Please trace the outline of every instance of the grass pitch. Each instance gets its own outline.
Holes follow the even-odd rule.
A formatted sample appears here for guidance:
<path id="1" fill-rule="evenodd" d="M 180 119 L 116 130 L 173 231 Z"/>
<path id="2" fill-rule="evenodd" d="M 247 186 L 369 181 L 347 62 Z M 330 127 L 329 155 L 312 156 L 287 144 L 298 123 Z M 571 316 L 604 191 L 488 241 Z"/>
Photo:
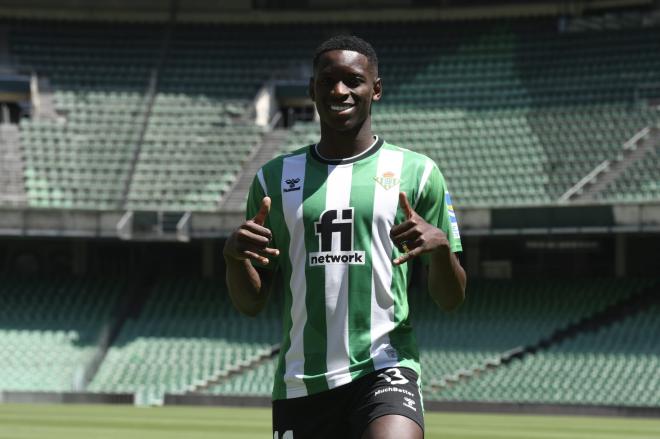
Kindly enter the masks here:
<path id="1" fill-rule="evenodd" d="M 0 439 L 187 439 L 228 438 L 245 439 L 270 438 L 270 409 L 234 408 L 163 407 L 159 408 L 138 408 L 130 406 L 34 405 L 0 405 Z M 430 412 L 426 414 L 426 439 L 486 439 L 495 438 L 548 439 L 660 439 L 660 419 L 599 418 L 546 416 L 450 414 Z"/>

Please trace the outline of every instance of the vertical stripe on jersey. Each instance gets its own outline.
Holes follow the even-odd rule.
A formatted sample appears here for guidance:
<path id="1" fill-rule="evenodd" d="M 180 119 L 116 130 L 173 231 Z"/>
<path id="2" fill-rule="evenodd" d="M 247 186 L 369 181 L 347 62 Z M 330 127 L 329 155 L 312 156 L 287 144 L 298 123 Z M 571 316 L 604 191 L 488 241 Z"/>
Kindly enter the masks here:
<path id="1" fill-rule="evenodd" d="M 372 228 L 374 186 L 376 184 L 378 158 L 373 158 L 353 165 L 353 172 L 350 203 L 360 213 L 355 215 L 353 250 L 365 252 L 365 261 L 363 265 L 355 264 L 349 265 L 349 273 L 350 287 L 348 311 L 349 315 L 348 334 L 352 375 L 354 379 L 369 372 L 373 371 L 373 364 L 370 353 L 371 343 L 371 311 L 372 267 L 371 256 L 372 242 L 371 238 Z"/>
<path id="2" fill-rule="evenodd" d="M 395 328 L 394 311 L 394 300 L 391 289 L 392 273 L 393 266 L 391 260 L 393 245 L 389 235 L 390 230 L 394 223 L 398 205 L 399 185 L 387 188 L 377 182 L 374 186 L 374 198 L 372 232 L 372 262 L 373 270 L 371 294 L 371 346 L 370 350 L 376 370 L 396 364 L 398 360 L 397 352 L 391 346 L 388 333 Z M 391 171 L 397 179 L 402 179 L 403 151 L 382 148 L 379 155 L 376 175 L 380 176 Z"/>
<path id="3" fill-rule="evenodd" d="M 394 319 L 397 323 L 397 330 L 390 333 L 390 341 L 397 352 L 399 359 L 399 366 L 410 368 L 420 373 L 418 361 L 419 356 L 412 327 L 409 318 L 409 306 L 407 298 L 407 286 L 412 265 L 410 262 L 396 266 L 392 266 L 392 274 L 391 289 L 396 306 L 394 308 Z M 424 165 L 428 165 L 431 161 L 415 154 L 405 154 L 402 169 L 402 175 L 419 175 L 421 166 L 420 159 L 425 160 Z M 417 183 L 417 179 L 413 178 L 401 184 L 408 195 L 408 200 L 418 187 L 424 187 L 421 183 Z M 395 217 L 396 224 L 405 221 L 405 214 L 400 208 Z M 389 257 L 393 258 L 400 255 L 399 249 L 395 248 Z M 427 177 L 427 184 L 433 169 L 433 164 L 431 163 L 430 173 Z M 422 177 L 426 174 L 422 170 Z M 418 198 L 422 194 L 416 194 Z"/>
<path id="4" fill-rule="evenodd" d="M 433 162 L 429 159 L 427 159 L 425 165 L 425 166 L 420 182 L 417 192 L 417 196 L 412 207 L 413 207 L 413 211 L 416 208 L 419 201 L 423 192 L 424 188 L 433 168 Z"/>
<path id="5" fill-rule="evenodd" d="M 328 381 L 328 387 L 333 388 L 350 382 L 352 378 L 349 369 L 348 322 L 348 302 L 349 264 L 326 264 L 325 268 L 325 308 L 327 327 L 327 371 L 332 375 L 332 381 Z M 342 166 L 328 166 L 327 190 L 325 207 L 325 211 L 346 209 L 350 207 L 350 200 L 353 165 L 344 165 Z M 341 250 L 340 240 L 342 236 L 338 233 L 332 233 L 332 250 Z M 354 229 L 351 238 L 356 238 Z M 356 215 L 353 215 L 353 224 Z"/>
<path id="6" fill-rule="evenodd" d="M 305 302 L 307 287 L 305 273 L 305 266 L 306 254 L 304 237 L 303 212 L 303 192 L 306 187 L 305 180 L 306 154 L 300 154 L 284 158 L 282 168 L 282 180 L 290 178 L 300 178 L 301 190 L 284 192 L 283 181 L 279 182 L 282 196 L 282 209 L 290 240 L 288 252 L 292 270 L 289 285 L 291 293 L 291 325 L 288 335 L 290 343 L 284 355 L 285 365 L 284 382 L 286 386 L 286 397 L 291 398 L 307 395 L 306 388 L 299 383 L 305 369 L 303 330 L 307 322 L 307 310 L 305 306 Z"/>
<path id="7" fill-rule="evenodd" d="M 285 281 L 283 285 L 283 292 L 284 302 L 282 312 L 282 342 L 273 384 L 272 399 L 281 399 L 286 398 L 286 387 L 283 379 L 285 372 L 285 366 L 284 355 L 290 347 L 290 339 L 289 335 L 292 324 L 290 309 L 292 301 L 290 285 Z M 281 196 L 273 196 L 272 199 L 271 211 L 268 217 L 275 238 L 273 245 L 280 250 L 278 265 L 279 265 L 284 280 L 289 280 L 291 276 L 290 266 L 286 263 L 282 263 L 283 260 L 288 259 L 289 243 L 289 237 L 284 220 Z M 268 173 L 268 183 L 266 183 L 266 176 L 262 168 L 257 175 L 261 175 L 264 180 L 259 182 L 263 189 L 266 195 L 273 192 L 277 193 L 282 180 L 282 168 L 278 166 L 273 168 L 271 173 Z M 267 191 L 269 186 L 272 191 Z"/>
<path id="8" fill-rule="evenodd" d="M 325 303 L 325 271 L 323 266 L 307 267 L 305 306 L 307 310 L 308 319 L 304 329 L 304 349 L 306 361 L 304 371 L 305 377 L 304 381 L 309 394 L 320 392 L 328 389 L 325 373 L 327 372 L 326 365 L 327 333 Z M 298 235 L 297 239 L 304 239 L 307 253 L 319 251 L 319 241 L 315 231 L 315 222 L 319 220 L 320 214 L 325 210 L 328 172 L 327 166 L 310 159 L 307 164 L 305 173 L 306 183 L 303 189 L 303 197 L 304 201 L 303 214 L 306 225 L 305 230 Z M 292 264 L 298 264 L 303 271 L 308 265 L 306 260 L 296 261 L 292 260 Z"/>

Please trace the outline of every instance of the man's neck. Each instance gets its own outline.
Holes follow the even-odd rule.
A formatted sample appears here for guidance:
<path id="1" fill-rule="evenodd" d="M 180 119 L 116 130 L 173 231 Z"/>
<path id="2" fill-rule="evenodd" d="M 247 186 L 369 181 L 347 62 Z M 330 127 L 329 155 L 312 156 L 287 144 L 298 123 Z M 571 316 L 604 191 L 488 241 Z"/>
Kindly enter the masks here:
<path id="1" fill-rule="evenodd" d="M 321 138 L 316 149 L 320 155 L 328 159 L 341 159 L 355 156 L 367 150 L 374 143 L 374 137 L 369 119 L 362 124 L 362 126 L 356 131 L 339 131 L 333 130 L 321 123 Z"/>

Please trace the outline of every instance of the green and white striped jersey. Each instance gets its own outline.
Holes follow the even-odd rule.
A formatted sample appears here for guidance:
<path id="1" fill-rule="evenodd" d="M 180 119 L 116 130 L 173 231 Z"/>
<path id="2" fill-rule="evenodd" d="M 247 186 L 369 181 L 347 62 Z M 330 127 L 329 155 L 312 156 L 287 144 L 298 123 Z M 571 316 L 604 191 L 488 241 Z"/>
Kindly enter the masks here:
<path id="1" fill-rule="evenodd" d="M 447 235 L 453 252 L 462 250 L 455 214 L 444 180 L 436 164 L 426 156 L 377 140 L 369 149 L 357 156 L 340 160 L 322 158 L 314 146 L 308 146 L 270 161 L 259 170 L 250 189 L 247 205 L 247 218 L 255 217 L 264 196 L 269 196 L 273 202 L 265 225 L 273 232 L 273 246 L 280 250 L 280 256 L 271 258 L 270 268 L 280 269 L 284 282 L 283 339 L 273 389 L 273 399 L 295 398 L 338 387 L 375 370 L 399 366 L 411 368 L 420 374 L 417 346 L 408 316 L 407 285 L 410 272 L 408 263 L 395 267 L 391 261 L 400 253 L 388 235 L 392 226 L 404 221 L 404 212 L 398 207 L 399 191 L 405 191 L 413 209 L 428 222 L 442 229 Z"/>

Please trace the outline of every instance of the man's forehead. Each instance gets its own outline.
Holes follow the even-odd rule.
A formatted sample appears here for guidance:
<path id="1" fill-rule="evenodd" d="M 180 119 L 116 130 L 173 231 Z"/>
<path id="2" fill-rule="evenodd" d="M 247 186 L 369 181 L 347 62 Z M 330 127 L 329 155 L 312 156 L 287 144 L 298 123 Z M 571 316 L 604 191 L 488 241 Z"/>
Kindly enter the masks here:
<path id="1" fill-rule="evenodd" d="M 336 64 L 349 65 L 364 69 L 372 69 L 373 67 L 370 63 L 368 58 L 363 54 L 352 50 L 340 49 L 335 49 L 324 52 L 319 56 L 318 69 L 325 68 Z"/>

